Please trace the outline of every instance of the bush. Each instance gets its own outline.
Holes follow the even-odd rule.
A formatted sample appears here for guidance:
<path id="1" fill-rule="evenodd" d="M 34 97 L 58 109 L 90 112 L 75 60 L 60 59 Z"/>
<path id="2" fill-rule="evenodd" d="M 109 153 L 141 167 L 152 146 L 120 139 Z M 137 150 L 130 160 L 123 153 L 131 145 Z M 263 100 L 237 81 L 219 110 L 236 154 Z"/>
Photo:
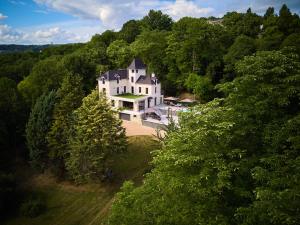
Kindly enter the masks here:
<path id="1" fill-rule="evenodd" d="M 21 204 L 20 211 L 22 215 L 28 217 L 32 217 L 30 218 L 36 217 L 43 213 L 46 209 L 46 205 L 44 200 L 39 197 L 38 198 L 30 197 L 27 201 Z"/>

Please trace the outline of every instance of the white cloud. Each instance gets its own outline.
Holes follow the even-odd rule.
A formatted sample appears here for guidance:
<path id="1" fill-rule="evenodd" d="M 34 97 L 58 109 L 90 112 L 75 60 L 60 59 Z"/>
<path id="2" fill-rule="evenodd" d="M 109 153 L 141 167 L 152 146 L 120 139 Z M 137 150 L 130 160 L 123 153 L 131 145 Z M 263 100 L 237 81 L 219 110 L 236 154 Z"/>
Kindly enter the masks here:
<path id="1" fill-rule="evenodd" d="M 78 22 L 67 22 L 65 23 L 57 24 L 53 24 L 35 27 L 29 27 L 22 29 L 14 29 L 9 26 L 5 24 L 0 24 L 0 43 L 3 44 L 47 44 L 51 43 L 60 44 L 65 43 L 86 42 L 96 33 L 100 33 L 104 30 L 99 29 L 98 27 L 92 26 L 86 23 Z"/>
<path id="2" fill-rule="evenodd" d="M 82 0 L 33 0 L 41 6 L 42 6 L 72 15 L 79 18 L 97 20 L 101 21 L 102 25 L 109 29 L 119 29 L 123 23 L 130 19 L 139 18 L 145 16 L 150 9 L 160 10 L 168 14 L 176 20 L 185 16 L 192 16 L 197 17 L 206 16 L 215 10 L 209 7 L 203 8 L 198 4 L 190 0 L 178 0 L 174 1 L 164 0 L 146 0 L 142 1 L 136 0 Z"/>
<path id="3" fill-rule="evenodd" d="M 51 13 L 53 10 L 71 15 L 75 17 L 72 21 L 68 21 L 54 24 L 44 24 L 37 26 L 14 29 L 6 25 L 1 25 L 0 30 L 0 43 L 42 44 L 55 43 L 86 42 L 96 33 L 100 33 L 107 29 L 120 29 L 123 23 L 131 19 L 139 19 L 146 15 L 150 9 L 160 10 L 164 13 L 168 14 L 176 20 L 182 17 L 187 16 L 199 17 L 206 16 L 214 10 L 209 7 L 201 7 L 202 3 L 188 0 L 177 0 L 173 1 L 167 0 L 109 0 L 111 1 L 103 0 L 34 0 L 41 8 L 34 11 L 37 13 Z M 16 0 L 10 2 L 21 2 Z"/>
<path id="4" fill-rule="evenodd" d="M 177 0 L 172 4 L 170 4 L 166 6 L 163 10 L 163 11 L 172 17 L 176 20 L 181 18 L 182 17 L 186 16 L 197 17 L 202 17 L 206 16 L 210 13 L 214 11 L 214 9 L 209 7 L 205 8 L 202 8 L 192 1 L 182 0 Z"/>
<path id="5" fill-rule="evenodd" d="M 6 16 L 1 13 L 0 14 L 0 20 L 6 19 L 8 17 Z"/>

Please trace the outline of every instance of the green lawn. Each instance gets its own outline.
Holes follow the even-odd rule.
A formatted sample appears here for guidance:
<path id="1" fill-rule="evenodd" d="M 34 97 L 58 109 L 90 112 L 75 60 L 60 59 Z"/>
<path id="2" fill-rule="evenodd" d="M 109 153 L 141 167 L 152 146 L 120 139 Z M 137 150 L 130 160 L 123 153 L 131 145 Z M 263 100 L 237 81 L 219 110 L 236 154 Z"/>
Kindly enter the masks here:
<path id="1" fill-rule="evenodd" d="M 122 93 L 124 94 L 114 95 L 117 97 L 121 97 L 131 99 L 135 99 L 140 98 L 146 96 L 144 95 L 136 95 L 129 93 Z"/>
<path id="2" fill-rule="evenodd" d="M 45 197 L 48 209 L 45 213 L 35 218 L 18 217 L 10 220 L 5 223 L 7 225 L 78 225 L 90 225 L 103 224 L 108 214 L 114 195 L 119 189 L 124 180 L 132 180 L 139 184 L 142 181 L 144 172 L 149 171 L 149 163 L 152 158 L 150 152 L 158 148 L 159 143 L 149 136 L 134 136 L 128 138 L 129 145 L 128 152 L 120 155 L 112 163 L 112 167 L 114 174 L 114 179 L 112 183 L 98 184 L 90 184 L 78 186 L 65 182 L 57 182 L 48 175 L 43 175 L 35 176 L 28 186 L 32 192 L 37 192 Z"/>

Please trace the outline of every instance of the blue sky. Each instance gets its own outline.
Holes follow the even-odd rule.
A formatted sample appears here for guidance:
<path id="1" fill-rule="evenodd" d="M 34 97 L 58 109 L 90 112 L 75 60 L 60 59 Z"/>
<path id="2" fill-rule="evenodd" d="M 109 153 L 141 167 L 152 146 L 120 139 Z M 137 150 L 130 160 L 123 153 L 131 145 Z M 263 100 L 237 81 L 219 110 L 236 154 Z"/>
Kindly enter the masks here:
<path id="1" fill-rule="evenodd" d="M 269 6 L 273 6 L 278 11 L 283 3 L 286 3 L 293 13 L 300 14 L 300 0 L 288 0 L 284 1 L 272 0 L 206 0 L 107 0 L 0 0 L 0 44 L 38 44 L 61 43 L 84 42 L 88 41 L 94 33 L 100 33 L 108 29 L 118 30 L 124 22 L 130 19 L 140 19 L 151 9 L 161 10 L 165 13 L 169 14 L 175 21 L 185 16 L 202 17 L 214 16 L 220 17 L 229 11 L 245 12 L 250 6 L 253 11 L 262 15 Z"/>

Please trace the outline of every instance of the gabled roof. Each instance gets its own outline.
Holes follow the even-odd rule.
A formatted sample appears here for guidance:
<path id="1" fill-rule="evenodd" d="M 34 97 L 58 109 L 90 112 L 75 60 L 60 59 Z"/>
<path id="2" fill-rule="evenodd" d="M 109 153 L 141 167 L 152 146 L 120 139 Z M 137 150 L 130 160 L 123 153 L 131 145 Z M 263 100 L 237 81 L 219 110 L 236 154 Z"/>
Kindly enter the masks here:
<path id="1" fill-rule="evenodd" d="M 100 75 L 99 79 L 103 78 L 110 81 L 111 80 L 117 80 L 118 76 L 120 80 L 122 79 L 126 79 L 128 78 L 128 74 L 127 69 L 120 69 L 118 70 L 112 70 L 108 71 L 101 75 Z"/>
<path id="2" fill-rule="evenodd" d="M 133 60 L 129 66 L 128 69 L 146 69 L 146 66 L 141 59 L 137 58 L 133 59 Z"/>
<path id="3" fill-rule="evenodd" d="M 136 82 L 136 83 L 141 84 L 155 84 L 155 82 L 159 83 L 158 79 L 156 77 L 152 77 L 148 75 L 146 76 L 140 76 Z"/>

